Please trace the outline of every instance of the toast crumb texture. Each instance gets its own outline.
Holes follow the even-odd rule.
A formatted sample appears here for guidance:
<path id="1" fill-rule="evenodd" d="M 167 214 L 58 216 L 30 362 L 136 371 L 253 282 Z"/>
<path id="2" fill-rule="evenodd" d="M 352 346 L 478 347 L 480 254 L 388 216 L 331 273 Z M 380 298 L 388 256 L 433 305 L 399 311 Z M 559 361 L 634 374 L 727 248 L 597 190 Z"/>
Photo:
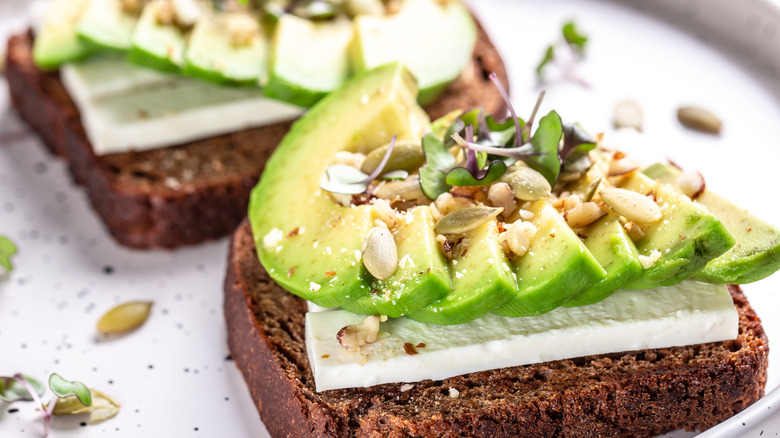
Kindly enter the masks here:
<path id="1" fill-rule="evenodd" d="M 51 152 L 67 160 L 73 179 L 86 189 L 90 202 L 114 238 L 122 245 L 140 249 L 160 247 L 171 248 L 198 243 L 230 234 L 246 215 L 249 194 L 259 178 L 267 159 L 289 129 L 293 122 L 284 122 L 160 149 L 95 156 L 80 121 L 78 110 L 63 87 L 57 72 L 46 73 L 38 69 L 32 59 L 32 37 L 29 33 L 12 36 L 8 42 L 6 54 L 6 74 L 12 101 L 18 113 L 41 137 Z M 494 71 L 507 84 L 506 70 L 496 50 L 481 27 L 473 59 L 461 77 L 451 84 L 440 98 L 426 108 L 433 119 L 456 109 L 466 109 L 482 105 L 491 113 L 503 115 L 506 111 L 503 101 L 487 76 Z"/>
<path id="2" fill-rule="evenodd" d="M 249 224 L 245 221 L 233 235 L 225 285 L 225 312 L 231 356 L 243 374 L 264 423 L 272 437 L 628 437 L 651 437 L 676 429 L 705 430 L 743 410 L 764 395 L 769 345 L 759 320 L 738 287 L 729 287 L 740 317 L 738 340 L 595 356 L 473 373 L 440 381 L 414 382 L 412 389 L 401 391 L 401 384 L 388 384 L 367 388 L 340 389 L 317 393 L 305 351 L 304 332 L 305 302 L 282 289 L 271 280 L 258 261 Z M 450 398 L 450 387 L 459 391 L 459 398 Z"/>

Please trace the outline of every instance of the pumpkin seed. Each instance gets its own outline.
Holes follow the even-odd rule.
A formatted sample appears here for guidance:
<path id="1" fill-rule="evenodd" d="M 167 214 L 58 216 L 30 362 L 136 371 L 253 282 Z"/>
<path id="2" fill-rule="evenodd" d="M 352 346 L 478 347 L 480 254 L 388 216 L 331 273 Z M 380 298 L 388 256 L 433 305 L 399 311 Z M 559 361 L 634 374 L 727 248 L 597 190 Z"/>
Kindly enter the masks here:
<path id="1" fill-rule="evenodd" d="M 388 228 L 380 226 L 371 228 L 363 244 L 362 258 L 364 265 L 371 275 L 378 279 L 383 280 L 388 278 L 396 271 L 398 264 L 398 259 L 397 248 L 392 234 Z"/>
<path id="2" fill-rule="evenodd" d="M 135 329 L 144 323 L 149 316 L 153 302 L 134 301 L 121 304 L 111 309 L 102 316 L 96 325 L 99 332 L 106 334 L 120 333 Z"/>
<path id="3" fill-rule="evenodd" d="M 699 131 L 715 134 L 719 134 L 722 127 L 722 121 L 708 110 L 699 107 L 692 106 L 682 107 L 677 110 L 678 121 L 688 128 Z"/>
<path id="4" fill-rule="evenodd" d="M 537 171 L 528 167 L 521 167 L 511 173 L 503 177 L 503 181 L 510 185 L 517 199 L 524 201 L 534 201 L 547 198 L 551 195 L 552 188 L 548 181 Z"/>
<path id="5" fill-rule="evenodd" d="M 394 146 L 393 150 L 382 172 L 387 172 L 397 170 L 405 170 L 409 172 L 418 170 L 424 164 L 424 156 L 422 148 L 420 144 L 413 141 L 397 141 Z M 390 144 L 388 144 L 375 149 L 368 153 L 361 167 L 361 171 L 367 174 L 371 174 L 378 167 L 388 150 Z"/>
<path id="6" fill-rule="evenodd" d="M 591 200 L 595 194 L 602 180 L 602 177 L 598 177 L 590 183 L 582 200 L 583 202 L 587 202 L 591 201 Z"/>
<path id="7" fill-rule="evenodd" d="M 404 180 L 385 181 L 381 182 L 375 189 L 373 194 L 379 198 L 390 200 L 398 198 L 405 200 L 412 200 L 421 198 L 425 196 L 421 189 L 419 177 L 418 175 L 411 175 Z"/>
<path id="8" fill-rule="evenodd" d="M 496 208 L 492 207 L 470 207 L 450 213 L 441 218 L 436 224 L 434 228 L 435 232 L 439 234 L 460 234 L 478 227 L 493 219 L 504 210 L 500 207 Z"/>
<path id="9" fill-rule="evenodd" d="M 652 200 L 648 197 L 639 193 L 624 189 L 616 188 L 604 188 L 599 192 L 602 200 L 617 213 L 627 218 L 632 221 L 640 223 L 654 223 L 660 221 L 663 216 L 660 207 Z"/>
<path id="10" fill-rule="evenodd" d="M 83 405 L 76 396 L 70 396 L 57 399 L 52 413 L 59 416 L 66 415 L 71 415 L 90 414 L 89 418 L 90 422 L 98 422 L 106 420 L 113 417 L 119 412 L 120 404 L 115 400 L 109 396 L 97 390 L 91 389 L 92 400 L 92 404 L 88 406 Z"/>
<path id="11" fill-rule="evenodd" d="M 616 129 L 625 127 L 632 128 L 642 132 L 643 116 L 641 108 L 634 101 L 622 101 L 616 105 L 613 116 L 613 123 Z"/>

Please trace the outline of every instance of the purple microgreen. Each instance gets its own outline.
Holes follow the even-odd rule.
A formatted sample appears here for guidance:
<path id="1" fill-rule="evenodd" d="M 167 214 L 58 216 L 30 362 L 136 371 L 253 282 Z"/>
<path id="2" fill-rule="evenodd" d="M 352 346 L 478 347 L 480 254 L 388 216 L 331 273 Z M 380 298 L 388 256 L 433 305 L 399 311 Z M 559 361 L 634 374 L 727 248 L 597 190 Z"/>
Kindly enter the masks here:
<path id="1" fill-rule="evenodd" d="M 477 156 L 477 152 L 467 147 L 468 142 L 473 141 L 473 135 L 474 129 L 473 125 L 468 125 L 465 129 L 465 133 L 467 141 L 458 143 L 463 149 L 463 151 L 466 156 L 466 162 L 464 167 L 473 175 L 478 178 L 480 170 L 480 166 L 478 164 Z"/>
<path id="2" fill-rule="evenodd" d="M 529 118 L 522 130 L 522 139 L 524 143 L 530 138 L 531 134 L 532 126 L 534 122 L 537 113 L 540 107 L 542 101 L 545 95 L 545 91 L 543 89 L 539 94 L 535 105 L 530 117 Z"/>
<path id="3" fill-rule="evenodd" d="M 43 402 L 41 398 L 44 391 L 43 385 L 35 379 L 18 373 L 9 378 L 1 378 L 4 379 L 11 379 L 18 383 L 24 390 L 23 392 L 18 390 L 16 391 L 21 397 L 16 400 L 20 401 L 23 400 L 28 401 L 32 401 L 41 407 L 41 411 L 43 422 L 44 432 L 43 437 L 48 436 L 51 416 L 51 412 Z M 9 389 L 8 380 L 5 380 L 4 387 Z"/>
<path id="4" fill-rule="evenodd" d="M 388 180 L 401 180 L 405 179 L 409 176 L 409 172 L 400 168 L 399 170 L 396 170 L 384 173 L 381 177 L 381 179 Z"/>
<path id="5" fill-rule="evenodd" d="M 391 139 L 391 140 L 388 146 L 388 149 L 376 169 L 367 177 L 363 181 L 367 185 L 381 174 L 389 159 L 392 154 L 397 138 L 395 134 Z"/>
<path id="6" fill-rule="evenodd" d="M 20 374 L 9 377 L 0 377 L 0 401 L 11 403 L 18 401 L 33 401 L 35 396 L 43 395 L 45 389 L 43 384 L 34 378 Z M 27 388 L 33 388 L 32 392 Z"/>
<path id="7" fill-rule="evenodd" d="M 392 153 L 397 137 L 393 136 L 386 152 L 376 169 L 369 175 L 351 166 L 339 164 L 329 166 L 326 170 L 328 181 L 320 184 L 320 188 L 332 193 L 350 195 L 364 193 L 372 181 L 376 179 L 381 174 L 389 159 Z"/>
<path id="8" fill-rule="evenodd" d="M 562 161 L 564 159 L 575 150 L 580 150 L 586 152 L 595 148 L 596 142 L 579 124 L 567 123 L 563 123 L 563 133 L 564 137 L 563 144 L 560 151 L 560 157 Z"/>
<path id="9" fill-rule="evenodd" d="M 349 195 L 360 194 L 366 191 L 369 183 L 365 182 L 368 175 L 351 166 L 342 164 L 336 164 L 329 167 L 325 170 L 329 181 L 320 183 L 320 188 L 332 193 Z"/>
<path id="10" fill-rule="evenodd" d="M 522 128 L 519 121 L 508 94 L 506 90 L 500 81 L 495 73 L 491 73 L 489 77 L 496 87 L 506 104 L 509 111 L 511 115 L 512 120 L 515 126 L 515 132 L 518 133 L 522 132 Z M 522 140 L 521 136 L 515 135 L 515 147 L 518 147 L 522 144 Z"/>
<path id="11" fill-rule="evenodd" d="M 456 160 L 449 151 L 444 141 L 432 133 L 426 133 L 422 139 L 422 146 L 425 157 L 425 164 L 421 167 L 419 172 L 421 189 L 428 198 L 434 200 L 441 194 L 449 191 L 451 187 L 446 181 L 446 173 L 456 165 Z"/>
<path id="12" fill-rule="evenodd" d="M 56 373 L 53 373 L 49 379 L 49 386 L 54 394 L 61 398 L 73 395 L 77 397 L 80 402 L 85 406 L 91 405 L 92 401 L 91 393 L 88 387 L 83 383 L 76 381 L 68 381 Z"/>
<path id="13" fill-rule="evenodd" d="M 507 166 L 502 160 L 494 160 L 489 165 L 486 171 L 481 169 L 475 174 L 468 169 L 463 167 L 455 167 L 447 173 L 445 180 L 447 184 L 454 186 L 473 186 L 490 184 L 501 178 L 506 171 Z"/>
<path id="14" fill-rule="evenodd" d="M 11 259 L 18 251 L 16 245 L 8 238 L 4 236 L 0 236 L 0 266 L 7 272 L 13 271 L 13 265 Z"/>

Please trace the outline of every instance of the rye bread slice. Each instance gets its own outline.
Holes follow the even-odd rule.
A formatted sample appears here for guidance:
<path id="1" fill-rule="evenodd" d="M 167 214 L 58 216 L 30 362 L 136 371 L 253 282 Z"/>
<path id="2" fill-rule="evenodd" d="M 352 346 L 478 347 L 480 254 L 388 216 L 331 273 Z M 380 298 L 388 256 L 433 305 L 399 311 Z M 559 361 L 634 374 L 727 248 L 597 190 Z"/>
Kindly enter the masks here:
<path id="1" fill-rule="evenodd" d="M 764 395 L 768 362 L 768 342 L 759 320 L 737 285 L 728 287 L 739 312 L 739 338 L 731 341 L 585 357 L 468 374 L 444 380 L 413 383 L 413 388 L 403 391 L 400 384 L 316 392 L 304 344 L 305 302 L 274 283 L 259 263 L 248 221 L 244 221 L 233 235 L 225 284 L 225 313 L 230 351 L 248 386 L 263 421 L 272 437 L 554 437 L 650 437 L 675 429 L 705 430 L 741 411 Z M 460 392 L 457 398 L 450 397 L 450 387 Z"/>
<path id="2" fill-rule="evenodd" d="M 13 103 L 21 117 L 40 135 L 50 150 L 68 161 L 73 180 L 86 188 L 91 203 L 102 219 L 107 229 L 120 244 L 139 249 L 158 247 L 169 248 L 198 243 L 230 234 L 245 216 L 250 192 L 258 180 L 267 159 L 289 129 L 292 122 L 285 122 L 214 137 L 161 149 L 96 156 L 93 152 L 80 121 L 78 110 L 63 87 L 57 72 L 47 73 L 38 69 L 32 59 L 32 38 L 29 33 L 10 37 L 7 48 L 6 73 Z M 432 118 L 437 118 L 455 109 L 466 109 L 483 105 L 488 112 L 503 115 L 506 105 L 487 76 L 495 71 L 503 82 L 508 83 L 505 67 L 495 47 L 480 26 L 478 40 L 472 61 L 463 74 L 449 86 L 441 97 L 425 108 Z"/>

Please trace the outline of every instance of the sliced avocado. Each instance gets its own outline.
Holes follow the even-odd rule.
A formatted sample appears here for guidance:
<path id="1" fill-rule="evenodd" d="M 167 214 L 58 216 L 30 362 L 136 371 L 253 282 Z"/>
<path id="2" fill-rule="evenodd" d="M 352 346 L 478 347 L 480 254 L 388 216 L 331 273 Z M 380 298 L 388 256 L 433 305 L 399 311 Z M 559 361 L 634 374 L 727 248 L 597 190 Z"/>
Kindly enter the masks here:
<path id="1" fill-rule="evenodd" d="M 734 245 L 734 239 L 720 220 L 699 204 L 692 201 L 686 196 L 677 193 L 667 185 L 660 184 L 639 172 L 633 172 L 626 179 L 621 188 L 645 194 L 653 193 L 663 215 L 661 221 L 643 226 L 644 237 L 635 242 L 640 255 L 653 258 L 660 256 L 650 267 L 644 269 L 642 276 L 626 285 L 627 288 L 640 289 L 674 285 L 698 272 L 711 260 L 721 255 Z"/>
<path id="2" fill-rule="evenodd" d="M 393 134 L 401 140 L 418 139 L 430 128 L 429 118 L 416 103 L 416 82 L 409 72 L 399 64 L 392 64 L 355 76 L 343 89 L 326 97 L 295 124 L 268 162 L 259 183 L 253 191 L 250 200 L 249 213 L 260 261 L 273 279 L 286 289 L 323 307 L 341 306 L 361 297 L 360 292 L 366 292 L 365 270 L 360 258 L 364 236 L 373 225 L 371 206 L 343 207 L 335 203 L 327 193 L 319 188 L 320 181 L 334 154 L 340 150 L 366 152 L 386 144 Z"/>
<path id="3" fill-rule="evenodd" d="M 481 226 L 464 234 L 462 246 L 455 248 L 456 253 L 450 264 L 452 291 L 443 298 L 407 316 L 418 321 L 445 325 L 466 323 L 485 315 L 518 293 L 517 283 L 511 265 L 498 241 L 498 230 L 496 221 L 489 221 Z"/>
<path id="4" fill-rule="evenodd" d="M 229 12 L 206 16 L 197 22 L 190 36 L 185 55 L 186 63 L 183 73 L 202 79 L 219 83 L 254 85 L 267 82 L 268 42 L 258 20 L 249 14 L 238 12 Z M 231 32 L 241 32 L 235 35 Z"/>
<path id="5" fill-rule="evenodd" d="M 86 42 L 79 39 L 76 31 L 78 22 L 88 7 L 90 0 L 52 0 L 48 8 L 41 27 L 36 35 L 33 50 L 33 59 L 38 67 L 45 70 L 54 70 L 64 63 L 84 58 L 95 51 L 95 47 Z"/>
<path id="6" fill-rule="evenodd" d="M 513 265 L 517 278 L 519 292 L 506 303 L 496 309 L 492 312 L 501 316 L 535 316 L 552 310 L 579 292 L 604 280 L 607 274 L 596 259 L 588 250 L 572 229 L 568 227 L 557 211 L 546 200 L 533 202 L 529 210 L 535 214 L 533 221 L 537 228 L 537 232 L 531 240 L 528 252 L 514 261 Z"/>
<path id="7" fill-rule="evenodd" d="M 297 17 L 291 14 L 284 14 L 275 28 L 272 46 L 272 55 L 268 82 L 264 90 L 266 96 L 304 107 L 311 106 L 327 94 L 336 89 L 345 81 L 350 71 L 348 60 L 348 46 L 353 36 L 352 21 L 345 19 L 339 19 L 323 22 L 317 22 Z"/>
<path id="8" fill-rule="evenodd" d="M 184 64 L 184 55 L 187 32 L 174 24 L 165 24 L 160 22 L 159 18 L 162 5 L 161 1 L 152 1 L 144 7 L 132 36 L 132 46 L 128 54 L 128 59 L 136 64 L 165 72 L 175 73 L 180 71 Z"/>
<path id="9" fill-rule="evenodd" d="M 355 37 L 350 47 L 350 53 L 355 70 L 370 69 L 394 61 L 403 62 L 418 79 L 420 90 L 419 101 L 423 104 L 433 101 L 444 88 L 461 74 L 470 61 L 477 38 L 477 27 L 466 9 L 459 1 L 439 2 L 432 0 L 408 0 L 403 3 L 400 12 L 390 15 L 363 15 L 355 18 Z"/>
<path id="10" fill-rule="evenodd" d="M 394 274 L 385 280 L 377 280 L 366 273 L 367 288 L 361 291 L 358 299 L 342 305 L 344 309 L 354 313 L 386 315 L 390 317 L 399 317 L 418 310 L 449 293 L 452 287 L 447 262 L 439 247 L 434 230 L 434 220 L 429 206 L 420 206 L 405 214 L 406 222 L 394 232 L 399 260 L 398 266 Z"/>
<path id="11" fill-rule="evenodd" d="M 706 188 L 695 200 L 700 203 L 721 220 L 724 226 L 735 239 L 736 244 L 722 255 L 712 260 L 699 272 L 694 276 L 699 280 L 716 283 L 743 284 L 760 280 L 780 269 L 780 231 L 776 228 Z M 646 168 L 643 172 L 649 177 L 674 186 L 682 172 L 669 165 L 658 163 Z"/>
<path id="12" fill-rule="evenodd" d="M 602 300 L 627 283 L 642 275 L 643 268 L 638 258 L 639 253 L 617 216 L 613 213 L 609 213 L 587 228 L 585 232 L 584 244 L 591 253 L 605 270 L 607 274 L 603 280 L 575 295 L 562 305 L 571 307 L 591 304 Z"/>
<path id="13" fill-rule="evenodd" d="M 138 20 L 138 16 L 125 12 L 121 0 L 97 0 L 90 3 L 78 24 L 77 31 L 79 38 L 97 46 L 113 50 L 126 51 L 132 47 L 133 32 Z"/>

